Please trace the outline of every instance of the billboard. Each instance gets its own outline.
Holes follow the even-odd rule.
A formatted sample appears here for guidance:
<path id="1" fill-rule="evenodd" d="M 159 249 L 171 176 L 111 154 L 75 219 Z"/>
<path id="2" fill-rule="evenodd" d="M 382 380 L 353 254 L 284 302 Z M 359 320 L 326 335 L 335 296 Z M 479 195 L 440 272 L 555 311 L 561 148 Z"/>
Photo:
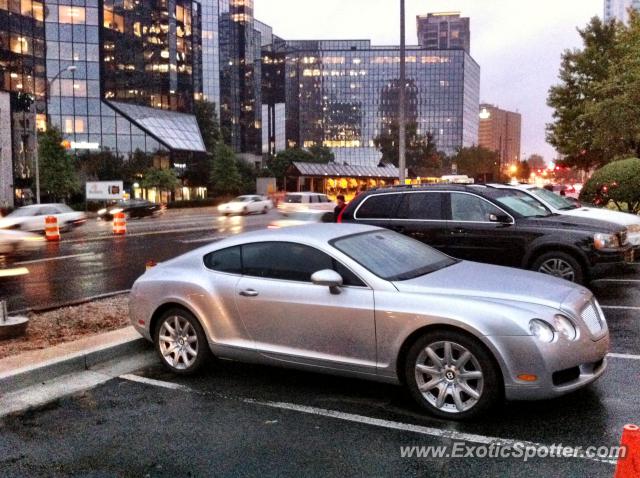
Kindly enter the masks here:
<path id="1" fill-rule="evenodd" d="M 115 200 L 123 198 L 124 192 L 123 181 L 101 181 L 97 182 L 86 182 L 86 200 Z"/>

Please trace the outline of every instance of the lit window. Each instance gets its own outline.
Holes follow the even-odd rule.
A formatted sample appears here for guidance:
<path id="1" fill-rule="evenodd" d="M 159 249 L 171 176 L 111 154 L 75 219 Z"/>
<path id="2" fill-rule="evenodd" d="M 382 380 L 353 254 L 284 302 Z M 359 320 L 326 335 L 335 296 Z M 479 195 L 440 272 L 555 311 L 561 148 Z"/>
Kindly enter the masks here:
<path id="1" fill-rule="evenodd" d="M 33 8 L 33 18 L 36 20 L 40 21 L 44 21 L 44 8 L 42 3 L 40 2 L 35 2 L 35 0 L 32 4 Z"/>
<path id="2" fill-rule="evenodd" d="M 81 133 L 85 133 L 85 122 L 83 118 L 64 117 L 64 133 L 68 134 Z"/>
<path id="3" fill-rule="evenodd" d="M 20 35 L 15 34 L 11 34 L 10 39 L 10 50 L 15 53 L 22 54 L 31 53 L 31 39 Z"/>
<path id="4" fill-rule="evenodd" d="M 124 31 L 124 20 L 122 15 L 115 14 L 111 8 L 105 7 L 104 10 L 104 14 L 103 27 L 114 30 L 123 33 Z M 135 27 L 134 30 L 135 33 Z"/>
<path id="5" fill-rule="evenodd" d="M 59 5 L 59 23 L 72 24 L 84 24 L 86 18 L 85 11 L 84 7 L 71 6 L 67 6 Z"/>
<path id="6" fill-rule="evenodd" d="M 31 17 L 32 15 L 32 4 L 31 0 L 21 0 L 20 3 L 20 11 L 21 15 Z"/>

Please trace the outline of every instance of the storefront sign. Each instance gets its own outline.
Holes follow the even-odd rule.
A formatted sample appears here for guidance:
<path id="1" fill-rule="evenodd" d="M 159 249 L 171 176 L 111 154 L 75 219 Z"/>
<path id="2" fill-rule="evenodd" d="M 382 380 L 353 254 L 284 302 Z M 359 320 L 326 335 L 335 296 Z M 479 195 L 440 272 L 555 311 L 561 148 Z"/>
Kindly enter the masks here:
<path id="1" fill-rule="evenodd" d="M 86 200 L 114 200 L 121 199 L 123 196 L 124 190 L 122 181 L 103 181 L 99 182 L 86 182 Z"/>

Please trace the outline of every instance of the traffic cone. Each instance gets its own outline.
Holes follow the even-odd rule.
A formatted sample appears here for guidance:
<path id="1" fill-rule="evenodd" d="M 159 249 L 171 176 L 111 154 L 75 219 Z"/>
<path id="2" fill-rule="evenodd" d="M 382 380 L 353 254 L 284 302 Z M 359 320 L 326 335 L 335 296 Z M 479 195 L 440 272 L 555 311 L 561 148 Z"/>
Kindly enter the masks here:
<path id="1" fill-rule="evenodd" d="M 45 219 L 45 235 L 47 241 L 59 241 L 61 237 L 60 238 L 60 233 L 58 224 L 57 217 L 53 216 L 47 216 Z"/>
<path id="2" fill-rule="evenodd" d="M 636 478 L 640 477 L 640 426 L 629 424 L 624 426 L 620 444 L 621 448 L 626 448 L 624 456 L 619 457 L 614 478 Z"/>
<path id="3" fill-rule="evenodd" d="M 126 235 L 126 215 L 122 212 L 118 213 L 114 214 L 113 221 L 113 233 L 116 235 Z"/>

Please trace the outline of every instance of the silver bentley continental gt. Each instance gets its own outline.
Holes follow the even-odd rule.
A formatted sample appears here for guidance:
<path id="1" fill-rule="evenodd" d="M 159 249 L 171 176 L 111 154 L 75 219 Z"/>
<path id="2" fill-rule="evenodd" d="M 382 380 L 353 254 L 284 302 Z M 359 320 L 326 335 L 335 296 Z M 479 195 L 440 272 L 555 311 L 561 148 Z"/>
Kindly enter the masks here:
<path id="1" fill-rule="evenodd" d="M 461 419 L 477 415 L 503 399 L 546 399 L 582 388 L 604 373 L 609 342 L 608 328 L 600 306 L 589 290 L 561 279 L 527 271 L 456 260 L 404 235 L 369 226 L 342 224 L 317 224 L 242 234 L 193 251 L 148 270 L 132 287 L 130 306 L 132 323 L 143 336 L 154 343 L 162 364 L 175 373 L 188 375 L 204 365 L 209 356 L 277 365 L 403 384 L 422 407 L 438 417 Z"/>

